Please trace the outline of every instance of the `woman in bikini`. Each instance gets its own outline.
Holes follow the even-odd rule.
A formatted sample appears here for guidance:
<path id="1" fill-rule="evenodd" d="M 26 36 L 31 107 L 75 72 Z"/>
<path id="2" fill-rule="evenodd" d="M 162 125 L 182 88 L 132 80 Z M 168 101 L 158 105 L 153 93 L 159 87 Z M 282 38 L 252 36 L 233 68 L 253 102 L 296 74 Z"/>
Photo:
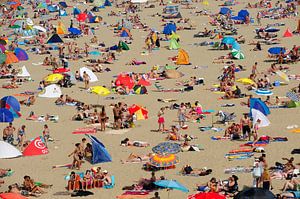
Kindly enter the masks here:
<path id="1" fill-rule="evenodd" d="M 70 154 L 67 156 L 69 157 L 73 155 L 73 159 L 72 168 L 77 168 L 79 171 L 82 163 L 81 152 L 80 143 L 76 143 L 75 146 L 75 150 Z"/>
<path id="2" fill-rule="evenodd" d="M 105 131 L 106 126 L 105 125 L 107 119 L 107 115 L 105 110 L 105 106 L 103 106 L 101 111 L 99 115 L 100 117 L 99 116 L 100 122 L 100 131 Z"/>

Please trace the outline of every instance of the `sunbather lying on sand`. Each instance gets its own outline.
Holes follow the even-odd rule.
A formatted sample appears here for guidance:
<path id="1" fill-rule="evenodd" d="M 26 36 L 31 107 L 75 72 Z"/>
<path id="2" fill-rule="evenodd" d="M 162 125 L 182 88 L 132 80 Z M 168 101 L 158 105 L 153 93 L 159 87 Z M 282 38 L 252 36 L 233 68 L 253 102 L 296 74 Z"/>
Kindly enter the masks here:
<path id="1" fill-rule="evenodd" d="M 131 153 L 125 161 L 123 160 L 120 161 L 124 164 L 125 163 L 133 163 L 148 162 L 151 156 L 153 156 L 153 154 L 151 153 L 144 155 L 139 155 L 132 153 Z"/>
<path id="2" fill-rule="evenodd" d="M 195 175 L 204 176 L 208 175 L 212 173 L 212 170 L 210 169 L 205 168 L 197 169 L 193 168 L 189 165 L 185 165 L 182 169 L 180 173 L 184 174 L 185 175 Z"/>
<path id="3" fill-rule="evenodd" d="M 146 147 L 150 145 L 149 143 L 141 141 L 130 141 L 129 138 L 125 138 L 125 139 L 121 141 L 121 146 L 129 146 L 142 147 Z"/>
<path id="4" fill-rule="evenodd" d="M 36 97 L 32 95 L 33 96 L 29 96 L 26 100 L 22 100 L 18 102 L 22 105 L 31 106 L 29 105 L 34 105 L 36 98 Z"/>

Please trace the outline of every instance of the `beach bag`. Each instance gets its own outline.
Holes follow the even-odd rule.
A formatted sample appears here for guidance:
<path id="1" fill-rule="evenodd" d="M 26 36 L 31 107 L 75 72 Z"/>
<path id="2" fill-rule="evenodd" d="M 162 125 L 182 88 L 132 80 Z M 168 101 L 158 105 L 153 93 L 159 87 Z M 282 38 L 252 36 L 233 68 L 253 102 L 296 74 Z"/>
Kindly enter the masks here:
<path id="1" fill-rule="evenodd" d="M 259 167 L 255 167 L 253 170 L 253 177 L 256 178 L 260 178 L 262 174 L 261 168 Z"/>

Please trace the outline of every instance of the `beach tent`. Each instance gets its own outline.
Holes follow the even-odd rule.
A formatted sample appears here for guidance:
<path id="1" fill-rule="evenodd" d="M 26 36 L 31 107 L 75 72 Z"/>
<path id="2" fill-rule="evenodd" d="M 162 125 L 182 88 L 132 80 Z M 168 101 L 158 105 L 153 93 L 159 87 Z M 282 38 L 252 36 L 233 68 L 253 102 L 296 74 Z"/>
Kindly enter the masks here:
<path id="1" fill-rule="evenodd" d="M 176 24 L 172 23 L 169 23 L 165 25 L 163 30 L 163 34 L 169 35 L 173 33 L 171 32 L 176 32 L 177 26 L 176 28 Z"/>
<path id="2" fill-rule="evenodd" d="M 283 35 L 283 37 L 292 37 L 293 35 L 292 31 L 288 28 L 287 28 Z"/>
<path id="3" fill-rule="evenodd" d="M 14 117 L 12 112 L 5 108 L 0 108 L 0 123 L 6 123 L 13 122 L 14 118 Z"/>
<path id="4" fill-rule="evenodd" d="M 134 82 L 130 76 L 126 74 L 120 74 L 117 78 L 115 82 L 116 86 L 120 86 L 122 85 L 129 88 L 130 89 L 132 89 L 134 86 Z"/>
<path id="5" fill-rule="evenodd" d="M 253 125 L 255 125 L 259 119 L 260 120 L 260 124 L 259 122 L 258 127 L 266 127 L 270 125 L 270 122 L 266 116 L 266 115 L 263 114 L 263 113 L 256 109 L 252 109 L 251 112 L 253 120 Z"/>
<path id="6" fill-rule="evenodd" d="M 112 160 L 111 156 L 108 152 L 104 145 L 95 137 L 91 135 L 87 135 L 87 137 L 89 137 L 91 141 L 92 147 L 92 152 L 93 156 L 91 162 L 93 164 L 108 162 L 111 162 Z"/>
<path id="7" fill-rule="evenodd" d="M 6 54 L 6 58 L 5 62 L 6 64 L 10 64 L 19 62 L 19 60 L 14 53 L 10 51 L 6 51 L 5 54 Z"/>
<path id="8" fill-rule="evenodd" d="M 22 156 L 22 154 L 17 148 L 10 144 L 6 142 L 1 140 L 0 143 L 0 159 L 10 158 L 14 158 L 17 157 Z"/>
<path id="9" fill-rule="evenodd" d="M 23 156 L 28 156 L 43 155 L 48 154 L 48 149 L 45 145 L 41 138 L 42 137 L 38 137 L 36 138 L 32 141 L 31 142 L 24 150 L 23 152 Z"/>
<path id="10" fill-rule="evenodd" d="M 219 14 L 225 15 L 229 13 L 230 15 L 232 12 L 229 8 L 225 7 L 221 7 L 223 8 L 220 8 Z"/>
<path id="11" fill-rule="evenodd" d="M 67 12 L 65 11 L 67 10 L 64 10 L 60 9 L 59 12 L 59 16 L 68 16 Z"/>
<path id="12" fill-rule="evenodd" d="M 181 49 L 179 49 L 177 58 L 176 63 L 178 65 L 188 65 L 190 64 L 189 60 L 189 56 L 187 52 L 185 50 Z"/>
<path id="13" fill-rule="evenodd" d="M 74 16 L 80 14 L 81 13 L 80 9 L 79 9 L 76 7 L 74 7 L 73 10 L 73 14 Z"/>
<path id="14" fill-rule="evenodd" d="M 124 28 L 123 27 L 121 31 L 123 32 L 121 32 L 120 37 L 131 37 L 132 36 L 128 29 Z"/>
<path id="15" fill-rule="evenodd" d="M 249 12 L 246 10 L 240 10 L 238 13 L 238 18 L 239 16 L 242 20 L 243 18 L 243 21 L 245 21 L 247 16 L 249 17 Z"/>
<path id="16" fill-rule="evenodd" d="M 180 44 L 178 43 L 176 39 L 170 39 L 170 43 L 169 48 L 171 50 L 176 50 L 180 48 Z"/>
<path id="17" fill-rule="evenodd" d="M 80 35 L 81 34 L 81 30 L 76 28 L 68 28 L 68 30 L 71 34 L 76 35 Z"/>
<path id="18" fill-rule="evenodd" d="M 129 46 L 123 41 L 120 41 L 118 45 L 118 49 L 125 50 L 125 51 L 129 50 Z"/>
<path id="19" fill-rule="evenodd" d="M 285 53 L 286 51 L 284 47 L 272 47 L 268 49 L 268 52 L 273 55 L 279 55 L 281 53 Z"/>
<path id="20" fill-rule="evenodd" d="M 27 66 L 22 66 L 22 67 L 17 75 L 17 77 L 30 77 L 31 76 L 26 67 Z"/>
<path id="21" fill-rule="evenodd" d="M 53 34 L 48 40 L 47 42 L 48 44 L 55 43 L 63 43 L 63 41 L 58 34 Z"/>
<path id="22" fill-rule="evenodd" d="M 62 92 L 59 86 L 55 84 L 51 84 L 51 85 L 45 87 L 38 95 L 39 97 L 50 98 L 56 98 L 60 97 L 61 94 L 62 96 Z"/>
<path id="23" fill-rule="evenodd" d="M 24 50 L 20 48 L 15 48 L 14 52 L 19 61 L 25 61 L 29 59 L 28 55 L 25 50 Z"/>
<path id="24" fill-rule="evenodd" d="M 270 114 L 270 110 L 266 104 L 260 99 L 256 98 L 251 98 L 250 101 L 250 114 L 253 108 L 254 109 L 258 110 L 264 114 L 264 115 L 268 115 Z"/>
<path id="25" fill-rule="evenodd" d="M 291 100 L 291 101 L 288 102 L 287 105 L 288 108 L 293 108 L 300 107 L 300 102 L 296 102 Z"/>
<path id="26" fill-rule="evenodd" d="M 109 0 L 105 0 L 104 5 L 105 6 L 112 6 L 111 2 Z"/>
<path id="27" fill-rule="evenodd" d="M 67 8 L 68 6 L 66 2 L 62 1 L 58 3 L 60 4 L 59 5 L 64 8 Z"/>
<path id="28" fill-rule="evenodd" d="M 66 29 L 63 23 L 59 21 L 58 24 L 57 28 L 56 29 L 56 33 L 59 34 L 66 34 Z"/>
<path id="29" fill-rule="evenodd" d="M 83 74 L 85 71 L 90 78 L 90 82 L 94 82 L 98 81 L 98 79 L 94 72 L 92 72 L 92 70 L 86 67 L 81 67 L 79 73 L 80 71 L 80 77 L 84 78 L 83 77 Z"/>

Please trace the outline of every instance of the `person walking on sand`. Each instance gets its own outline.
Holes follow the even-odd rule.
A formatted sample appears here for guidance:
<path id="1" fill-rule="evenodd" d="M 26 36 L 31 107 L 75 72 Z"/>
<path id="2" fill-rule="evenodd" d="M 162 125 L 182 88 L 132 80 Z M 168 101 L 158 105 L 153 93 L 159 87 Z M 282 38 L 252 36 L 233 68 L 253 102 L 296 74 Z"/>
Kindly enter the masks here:
<path id="1" fill-rule="evenodd" d="M 165 107 L 163 107 L 159 110 L 158 115 L 158 124 L 159 126 L 158 131 L 164 131 L 165 127 L 164 122 L 165 124 L 164 113 Z"/>
<path id="2" fill-rule="evenodd" d="M 84 88 L 87 90 L 89 87 L 90 77 L 86 72 L 85 70 L 83 73 L 83 78 L 85 86 Z"/>
<path id="3" fill-rule="evenodd" d="M 179 126 L 182 127 L 185 125 L 186 115 L 185 116 L 186 112 L 186 107 L 184 103 L 181 103 L 180 108 L 179 106 L 177 117 L 178 115 Z"/>

